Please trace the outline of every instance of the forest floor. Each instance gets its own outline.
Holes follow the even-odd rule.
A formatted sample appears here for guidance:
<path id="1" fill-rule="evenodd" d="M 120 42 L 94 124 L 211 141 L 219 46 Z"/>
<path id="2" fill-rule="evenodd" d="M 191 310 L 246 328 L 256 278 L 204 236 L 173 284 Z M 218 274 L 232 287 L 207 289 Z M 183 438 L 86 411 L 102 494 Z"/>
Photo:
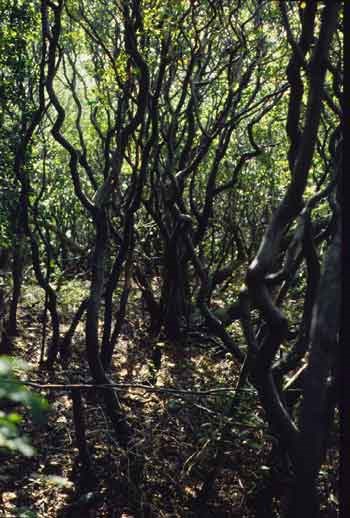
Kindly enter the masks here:
<path id="1" fill-rule="evenodd" d="M 273 440 L 269 435 L 255 391 L 250 388 L 245 394 L 240 411 L 232 422 L 225 437 L 222 462 L 206 505 L 197 515 L 192 505 L 211 469 L 225 421 L 222 415 L 232 399 L 232 393 L 226 392 L 210 397 L 191 396 L 177 397 L 173 394 L 136 389 L 120 392 L 119 396 L 134 435 L 128 452 L 117 444 L 105 413 L 100 395 L 94 391 L 83 392 L 88 445 L 90 449 L 94 476 L 83 478 L 77 464 L 78 453 L 73 422 L 71 393 L 67 390 L 41 392 L 50 402 L 46 424 L 34 425 L 28 414 L 24 414 L 24 429 L 36 450 L 36 454 L 30 458 L 14 455 L 2 455 L 0 466 L 0 517 L 11 518 L 106 518 L 184 518 L 198 516 L 254 518 L 257 503 L 254 496 L 268 473 L 267 459 Z M 195 391 L 221 387 L 235 387 L 240 368 L 229 354 L 215 346 L 192 343 L 175 347 L 165 342 L 156 344 L 162 351 L 161 366 L 157 371 L 152 360 L 149 340 L 135 301 L 131 307 L 114 355 L 111 376 L 114 382 L 173 387 Z M 15 341 L 14 355 L 24 358 L 30 365 L 25 377 L 39 383 L 90 383 L 91 379 L 84 352 L 84 330 L 81 323 L 74 337 L 72 347 L 73 353 L 68 367 L 56 366 L 54 374 L 38 369 L 42 329 L 43 300 L 38 288 L 26 287 L 19 316 L 20 332 Z M 337 456 L 335 446 L 330 452 L 320 480 L 322 492 L 326 494 L 323 518 L 336 516 Z M 72 315 L 68 310 L 62 323 L 68 325 Z M 284 493 L 284 481 L 280 480 L 280 494 Z"/>

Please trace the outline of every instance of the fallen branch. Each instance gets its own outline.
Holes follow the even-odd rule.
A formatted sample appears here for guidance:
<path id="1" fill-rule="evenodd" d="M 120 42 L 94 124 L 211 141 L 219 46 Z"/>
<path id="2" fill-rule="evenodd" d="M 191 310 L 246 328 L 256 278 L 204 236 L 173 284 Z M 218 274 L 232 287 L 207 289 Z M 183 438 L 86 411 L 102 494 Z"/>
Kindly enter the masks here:
<path id="1" fill-rule="evenodd" d="M 28 381 L 23 381 L 19 380 L 18 383 L 39 390 L 65 390 L 69 391 L 74 390 L 83 390 L 94 389 L 126 391 L 134 389 L 141 389 L 149 392 L 160 393 L 165 393 L 180 397 L 185 396 L 204 397 L 209 396 L 213 396 L 237 391 L 235 387 L 219 387 L 206 390 L 195 391 L 183 389 L 178 389 L 166 387 L 158 387 L 150 386 L 139 383 L 122 383 L 100 384 L 44 384 Z M 254 392 L 254 389 L 245 388 L 247 389 L 240 388 L 240 392 L 242 390 L 249 392 Z M 13 380 L 9 380 L 10 383 L 13 383 Z M 4 384 L 5 380 L 2 381 Z"/>

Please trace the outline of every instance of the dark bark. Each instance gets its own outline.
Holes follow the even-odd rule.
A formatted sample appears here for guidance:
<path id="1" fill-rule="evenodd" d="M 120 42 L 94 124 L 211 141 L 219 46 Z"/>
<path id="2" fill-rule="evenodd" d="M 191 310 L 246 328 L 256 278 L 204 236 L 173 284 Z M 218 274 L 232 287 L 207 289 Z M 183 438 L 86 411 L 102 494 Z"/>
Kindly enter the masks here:
<path id="1" fill-rule="evenodd" d="M 47 297 L 47 307 L 50 313 L 52 328 L 52 340 L 48 350 L 46 366 L 51 369 L 56 361 L 60 343 L 60 319 L 57 307 L 57 297 L 54 290 L 43 274 L 40 263 L 40 256 L 38 244 L 33 232 L 28 229 L 32 255 L 33 266 L 36 278 L 40 287 L 44 289 Z"/>
<path id="2" fill-rule="evenodd" d="M 8 333 L 9 337 L 17 335 L 17 310 L 20 297 L 23 274 L 25 247 L 25 243 L 28 232 L 29 219 L 28 216 L 28 199 L 30 188 L 29 178 L 24 169 L 26 161 L 26 156 L 34 133 L 39 125 L 46 110 L 44 94 L 45 68 L 46 52 L 45 31 L 44 27 L 45 23 L 45 7 L 43 2 L 41 8 L 41 38 L 42 36 L 40 63 L 39 68 L 40 72 L 38 88 L 38 97 L 39 101 L 37 107 L 31 115 L 29 125 L 26 121 L 27 114 L 22 113 L 22 125 L 21 129 L 22 133 L 16 147 L 14 165 L 14 175 L 20 186 L 20 194 L 17 207 L 17 214 L 14 216 L 16 221 L 15 236 L 13 245 L 13 261 L 12 265 L 13 287 L 13 291 L 9 314 L 8 329 Z"/>
<path id="3" fill-rule="evenodd" d="M 121 275 L 125 260 L 131 247 L 133 231 L 133 217 L 126 217 L 123 235 L 123 240 L 120 246 L 117 256 L 113 265 L 111 273 L 107 283 L 104 297 L 105 301 L 103 334 L 101 350 L 101 360 L 105 369 L 109 368 L 113 352 L 113 346 L 111 342 L 112 323 L 113 311 L 113 306 L 112 302 L 113 294 L 116 288 Z M 125 296 L 124 294 L 123 300 L 125 300 Z"/>
<path id="4" fill-rule="evenodd" d="M 150 323 L 149 332 L 151 336 L 156 336 L 159 334 L 161 326 L 161 310 L 159 302 L 157 301 L 153 292 L 149 281 L 147 277 L 147 273 L 144 273 L 140 268 L 136 266 L 135 269 L 135 277 L 137 281 L 142 292 L 143 301 L 150 316 Z M 153 274 L 149 271 L 150 276 Z"/>
<path id="5" fill-rule="evenodd" d="M 304 518 L 316 518 L 319 514 L 319 504 L 316 486 L 318 473 L 322 463 L 325 451 L 325 443 L 328 431 L 330 415 L 329 388 L 328 389 L 329 379 L 337 357 L 337 337 L 339 330 L 341 278 L 340 270 L 341 240 L 339 222 L 339 229 L 333 240 L 326 257 L 313 317 L 310 352 L 307 372 L 305 376 L 300 421 L 300 435 L 298 443 L 298 453 L 296 465 L 296 476 L 295 499 L 292 503 L 289 516 Z"/>
<path id="6" fill-rule="evenodd" d="M 82 466 L 82 470 L 89 471 L 91 468 L 91 459 L 89 451 L 88 444 L 86 438 L 86 428 L 84 416 L 84 410 L 82 398 L 80 390 L 72 390 L 71 394 L 72 398 L 73 406 L 73 418 L 77 445 L 79 453 L 78 458 Z"/>
<path id="7" fill-rule="evenodd" d="M 249 268 L 246 279 L 250 298 L 253 304 L 257 306 L 263 319 L 267 324 L 265 332 L 256 337 L 249 320 L 245 324 L 245 334 L 249 345 L 248 362 L 251 380 L 257 389 L 270 426 L 278 438 L 283 449 L 287 452 L 296 473 L 296 487 L 295 498 L 289 512 L 289 518 L 317 516 L 316 478 L 320 465 L 320 444 L 324 442 L 325 409 L 324 384 L 327 369 L 326 362 L 321 355 L 311 353 L 315 347 L 315 331 L 312 332 L 308 382 L 304 380 L 304 401 L 299 430 L 295 424 L 281 392 L 280 384 L 281 378 L 272 374 L 272 364 L 281 345 L 288 335 L 288 324 L 287 319 L 274 300 L 268 286 L 268 277 L 280 252 L 283 234 L 300 212 L 303 206 L 302 198 L 305 188 L 315 149 L 322 105 L 323 90 L 328 52 L 335 28 L 339 5 L 335 2 L 324 5 L 319 36 L 308 65 L 309 92 L 303 132 L 300 128 L 299 113 L 302 92 L 297 84 L 299 71 L 295 68 L 299 58 L 299 47 L 293 46 L 293 55 L 289 70 L 289 80 L 291 84 L 291 97 L 295 92 L 297 97 L 291 98 L 288 115 L 287 130 L 291 143 L 289 157 L 292 179 L 285 196 L 271 220 L 256 256 Z M 303 248 L 308 263 L 310 282 L 304 313 L 305 321 L 296 353 L 299 359 L 308 347 L 308 323 L 317 285 L 317 260 L 309 234 Z M 310 41 L 309 25 L 314 16 L 312 12 L 314 6 L 311 2 L 304 17 L 302 35 Z M 322 427 L 323 432 L 318 436 L 318 432 L 312 423 Z M 326 340 L 330 333 L 323 328 Z M 316 404 L 314 411 L 310 411 L 312 404 Z M 328 298 L 324 292 L 323 297 Z"/>
<path id="8" fill-rule="evenodd" d="M 87 308 L 88 302 L 88 297 L 81 302 L 81 303 L 73 318 L 69 327 L 61 341 L 60 350 L 60 355 L 64 365 L 67 365 L 69 359 L 71 355 L 71 343 L 76 329 L 83 315 Z"/>
<path id="9" fill-rule="evenodd" d="M 195 270 L 200 280 L 201 286 L 197 298 L 197 303 L 209 329 L 213 334 L 221 339 L 228 351 L 232 353 L 238 362 L 242 363 L 245 357 L 237 344 L 226 330 L 224 325 L 213 313 L 208 307 L 207 303 L 209 286 L 208 276 L 195 251 L 193 243 L 188 232 L 185 236 L 186 243 L 188 248 L 188 252 Z"/>
<path id="10" fill-rule="evenodd" d="M 42 365 L 44 361 L 47 330 L 47 320 L 48 306 L 49 298 L 48 291 L 46 288 L 45 293 L 45 297 L 43 317 L 42 338 L 41 349 L 40 356 L 39 365 Z M 46 283 L 48 284 L 50 281 L 50 255 L 48 252 L 47 259 L 47 268 Z"/>
<path id="11" fill-rule="evenodd" d="M 163 272 L 164 284 L 162 290 L 161 304 L 163 316 L 162 317 L 164 327 L 164 331 L 167 337 L 171 340 L 176 341 L 181 338 L 186 318 L 186 309 L 185 286 L 186 275 L 185 268 L 180 254 L 178 245 L 175 238 L 165 252 L 164 259 L 164 274 Z"/>
<path id="12" fill-rule="evenodd" d="M 127 307 L 128 300 L 131 287 L 132 271 L 133 248 L 134 244 L 132 241 L 125 267 L 125 276 L 123 289 L 122 294 L 120 298 L 119 308 L 117 313 L 115 326 L 111 337 L 110 346 L 109 357 L 108 359 L 110 364 L 113 353 L 117 340 L 122 328 L 125 318 Z"/>
<path id="13" fill-rule="evenodd" d="M 99 312 L 104 282 L 104 266 L 107 238 L 107 224 L 105 211 L 102 209 L 97 209 L 95 215 L 95 225 L 96 231 L 91 283 L 89 299 L 87 307 L 86 326 L 86 346 L 87 358 L 92 376 L 95 382 L 99 384 L 109 384 L 110 381 L 106 374 L 101 361 L 99 350 L 99 341 L 98 332 Z M 114 428 L 116 436 L 121 445 L 125 446 L 128 442 L 130 435 L 130 429 L 125 419 L 119 399 L 116 392 L 112 390 L 104 390 L 103 396 L 107 412 L 110 418 Z"/>

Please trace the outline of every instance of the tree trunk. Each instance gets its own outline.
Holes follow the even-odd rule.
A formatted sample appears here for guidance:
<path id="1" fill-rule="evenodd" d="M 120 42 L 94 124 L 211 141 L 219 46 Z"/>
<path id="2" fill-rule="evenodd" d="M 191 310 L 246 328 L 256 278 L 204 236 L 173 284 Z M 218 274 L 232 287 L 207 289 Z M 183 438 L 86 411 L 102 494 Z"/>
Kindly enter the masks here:
<path id="1" fill-rule="evenodd" d="M 164 281 L 161 300 L 162 310 L 162 317 L 165 334 L 169 340 L 176 341 L 182 337 L 183 333 L 183 325 L 186 319 L 187 314 L 186 307 L 186 266 L 182 260 L 182 255 L 178 245 L 180 241 L 176 240 L 176 242 L 171 244 L 167 248 L 164 255 Z"/>
<path id="2" fill-rule="evenodd" d="M 304 383 L 304 396 L 301 408 L 299 447 L 296 469 L 296 481 L 294 498 L 291 504 L 290 518 L 317 518 L 319 514 L 319 504 L 317 492 L 317 481 L 319 470 L 324 459 L 326 438 L 330 424 L 329 395 L 329 381 L 337 356 L 337 336 L 339 329 L 341 278 L 340 271 L 340 256 L 341 250 L 340 223 L 338 231 L 327 253 L 312 324 L 312 340 L 308 367 Z"/>
<path id="3" fill-rule="evenodd" d="M 110 381 L 106 374 L 101 361 L 99 351 L 99 340 L 98 333 L 99 311 L 100 307 L 104 281 L 104 266 L 107 238 L 107 224 L 106 215 L 103 209 L 96 209 L 95 216 L 95 221 L 96 235 L 92 269 L 92 276 L 89 299 L 87 307 L 86 330 L 86 345 L 87 357 L 91 373 L 95 383 L 100 384 L 109 385 Z M 115 391 L 111 390 L 103 390 L 103 395 L 108 415 L 113 425 L 117 439 L 121 445 L 126 445 L 128 442 L 130 431 L 124 417 L 119 399 Z"/>

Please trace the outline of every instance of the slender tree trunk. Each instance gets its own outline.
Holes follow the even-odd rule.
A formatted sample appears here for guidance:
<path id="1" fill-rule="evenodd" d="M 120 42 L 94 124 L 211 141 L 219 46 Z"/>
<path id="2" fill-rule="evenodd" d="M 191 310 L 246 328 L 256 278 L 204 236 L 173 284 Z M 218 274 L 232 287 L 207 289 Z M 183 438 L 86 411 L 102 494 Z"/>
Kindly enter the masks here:
<path id="1" fill-rule="evenodd" d="M 109 361 L 108 365 L 110 365 L 112 358 L 113 353 L 117 340 L 122 328 L 125 318 L 127 307 L 127 305 L 131 287 L 132 270 L 133 246 L 132 242 L 125 268 L 125 274 L 124 285 L 122 294 L 120 298 L 119 309 L 117 314 L 115 326 L 111 337 L 110 344 L 109 356 L 108 361 Z"/>
<path id="2" fill-rule="evenodd" d="M 167 248 L 164 255 L 164 281 L 161 300 L 162 306 L 164 331 L 167 337 L 171 340 L 176 341 L 180 339 L 183 333 L 182 330 L 183 324 L 186 318 L 186 300 L 185 296 L 186 268 L 182 261 L 177 239 L 177 242 L 171 244 Z"/>
<path id="3" fill-rule="evenodd" d="M 75 430 L 76 440 L 77 445 L 79 453 L 79 460 L 82 466 L 82 469 L 88 471 L 91 467 L 91 460 L 90 456 L 89 449 L 86 437 L 86 428 L 84 416 L 84 410 L 81 392 L 78 390 L 72 390 L 71 394 L 72 398 L 73 408 L 73 418 Z"/>
<path id="4" fill-rule="evenodd" d="M 113 354 L 113 349 L 115 341 L 111 340 L 113 309 L 113 294 L 117 286 L 128 251 L 131 246 L 133 231 L 133 217 L 132 215 L 126 219 L 124 231 L 124 238 L 114 263 L 110 277 L 107 283 L 105 295 L 104 323 L 103 330 L 103 334 L 101 352 L 101 359 L 103 367 L 106 369 L 110 366 L 111 359 Z M 125 289 L 121 298 L 125 300 Z M 125 306 L 128 299 L 126 297 Z"/>
<path id="5" fill-rule="evenodd" d="M 60 347 L 60 353 L 64 364 L 67 364 L 69 359 L 71 355 L 71 342 L 77 327 L 87 307 L 88 303 L 88 297 L 82 301 L 77 310 L 72 320 L 69 328 L 65 334 L 62 340 Z"/>
<path id="6" fill-rule="evenodd" d="M 38 283 L 47 296 L 47 308 L 50 313 L 52 328 L 52 339 L 47 356 L 47 367 L 52 368 L 54 363 L 56 360 L 60 342 L 60 320 L 57 305 L 57 297 L 54 290 L 43 274 L 40 263 L 40 254 L 38 244 L 34 235 L 28 227 L 28 231 L 30 239 L 34 272 Z"/>
<path id="7" fill-rule="evenodd" d="M 92 276 L 89 299 L 87 307 L 86 330 L 86 344 L 87 358 L 92 376 L 96 384 L 110 384 L 110 381 L 106 374 L 101 361 L 99 347 L 99 335 L 98 330 L 99 316 L 104 280 L 104 266 L 107 238 L 107 224 L 106 215 L 103 209 L 96 209 L 95 214 L 95 220 L 96 236 L 92 270 Z M 128 441 L 130 432 L 129 427 L 126 423 L 118 396 L 114 390 L 103 390 L 103 396 L 107 411 L 115 430 L 116 436 L 121 445 L 126 445 Z"/>

